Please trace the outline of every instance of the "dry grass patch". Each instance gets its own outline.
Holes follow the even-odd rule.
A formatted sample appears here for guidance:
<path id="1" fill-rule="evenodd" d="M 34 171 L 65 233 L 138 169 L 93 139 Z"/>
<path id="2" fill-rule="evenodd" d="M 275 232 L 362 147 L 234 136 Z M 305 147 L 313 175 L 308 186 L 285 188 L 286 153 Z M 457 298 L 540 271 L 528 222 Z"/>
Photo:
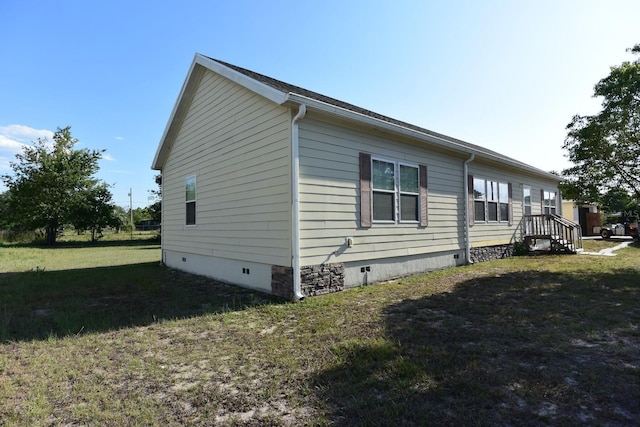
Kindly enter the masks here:
<path id="1" fill-rule="evenodd" d="M 58 330 L 26 334 L 10 328 L 0 350 L 0 425 L 41 425 L 108 424 L 167 425 L 545 425 L 584 424 L 629 425 L 640 417 L 640 270 L 640 249 L 634 246 L 620 251 L 618 257 L 558 256 L 521 257 L 448 270 L 310 299 L 299 304 L 283 303 L 213 281 L 171 271 L 156 265 L 124 266 L 110 294 L 104 294 L 108 282 L 88 269 L 80 271 L 91 280 L 74 280 L 51 298 L 60 302 L 53 308 L 82 323 L 91 318 L 93 301 L 110 297 L 111 323 L 82 329 L 79 334 Z M 35 274 L 40 291 L 51 288 L 51 273 Z M 18 284 L 0 274 L 0 293 Z M 21 317 L 27 329 L 42 330 L 28 324 L 38 317 Z M 114 309 L 133 300 L 125 312 Z M 141 284 L 142 276 L 152 277 L 151 283 Z"/>

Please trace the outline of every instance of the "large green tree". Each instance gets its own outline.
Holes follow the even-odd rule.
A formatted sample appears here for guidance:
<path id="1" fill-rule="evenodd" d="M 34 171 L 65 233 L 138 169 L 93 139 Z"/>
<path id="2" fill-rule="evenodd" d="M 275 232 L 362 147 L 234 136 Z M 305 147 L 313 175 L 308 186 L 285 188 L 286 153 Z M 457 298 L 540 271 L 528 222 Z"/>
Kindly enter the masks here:
<path id="1" fill-rule="evenodd" d="M 1 176 L 10 192 L 9 202 L 11 214 L 14 223 L 26 229 L 44 229 L 48 246 L 55 244 L 58 230 L 60 226 L 70 221 L 75 208 L 83 205 L 89 191 L 96 188 L 96 180 L 93 176 L 99 169 L 98 162 L 104 150 L 75 149 L 78 140 L 72 137 L 70 127 L 56 129 L 52 144 L 46 139 L 39 139 L 31 145 L 24 147 L 22 153 L 16 155 L 17 161 L 10 163 L 13 173 Z"/>
<path id="2" fill-rule="evenodd" d="M 569 178 L 569 185 L 573 196 L 581 201 L 600 202 L 601 195 L 613 189 L 624 190 L 640 201 L 640 58 L 633 61 L 627 61 L 618 66 L 611 67 L 609 75 L 598 82 L 594 88 L 594 97 L 602 97 L 602 109 L 598 114 L 591 116 L 575 115 L 567 127 L 568 131 L 564 146 L 573 165 L 562 173 Z M 634 54 L 640 54 L 640 43 L 629 50 Z"/>
<path id="3" fill-rule="evenodd" d="M 120 228 L 120 221 L 115 212 L 115 205 L 112 201 L 112 195 L 107 184 L 98 180 L 88 184 L 87 187 L 79 191 L 78 197 L 74 197 L 74 205 L 70 213 L 69 221 L 78 232 L 87 231 L 91 232 L 91 241 L 95 241 L 102 236 L 102 231 L 108 226 L 116 228 Z"/>

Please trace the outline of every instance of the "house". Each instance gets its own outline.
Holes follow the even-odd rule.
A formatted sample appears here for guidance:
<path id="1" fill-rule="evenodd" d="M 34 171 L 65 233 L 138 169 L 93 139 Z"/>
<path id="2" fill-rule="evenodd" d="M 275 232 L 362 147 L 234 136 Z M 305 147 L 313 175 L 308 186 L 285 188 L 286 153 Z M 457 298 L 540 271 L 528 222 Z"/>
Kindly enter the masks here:
<path id="1" fill-rule="evenodd" d="M 559 177 L 482 147 L 443 135 L 196 53 L 151 165 L 163 174 L 162 233 L 162 260 L 167 266 L 289 298 L 296 299 L 416 273 L 509 255 L 524 214 L 560 214 Z"/>
<path id="2" fill-rule="evenodd" d="M 597 204 L 593 203 L 579 203 L 572 200 L 566 200 L 562 200 L 562 213 L 565 218 L 579 224 L 581 228 L 581 232 L 583 236 L 594 236 L 600 234 L 601 222 L 601 216 Z"/>

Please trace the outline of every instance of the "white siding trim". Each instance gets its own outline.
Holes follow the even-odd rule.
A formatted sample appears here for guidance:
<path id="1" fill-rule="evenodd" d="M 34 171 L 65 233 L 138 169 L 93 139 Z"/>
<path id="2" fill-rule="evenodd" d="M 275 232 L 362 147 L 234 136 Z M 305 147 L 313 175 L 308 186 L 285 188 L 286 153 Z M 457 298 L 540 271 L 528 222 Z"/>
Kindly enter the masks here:
<path id="1" fill-rule="evenodd" d="M 280 105 L 286 101 L 287 95 L 285 92 L 279 91 L 265 84 L 255 80 L 243 74 L 200 54 L 195 54 L 195 62 L 224 77 Z"/>

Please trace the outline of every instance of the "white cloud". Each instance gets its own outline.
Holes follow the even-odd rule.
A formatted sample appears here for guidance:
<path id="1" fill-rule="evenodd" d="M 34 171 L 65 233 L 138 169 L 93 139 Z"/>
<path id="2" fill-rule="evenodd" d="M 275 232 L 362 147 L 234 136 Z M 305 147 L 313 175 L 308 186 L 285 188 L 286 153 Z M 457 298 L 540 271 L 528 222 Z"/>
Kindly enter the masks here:
<path id="1" fill-rule="evenodd" d="M 15 160 L 15 155 L 22 152 L 22 148 L 26 145 L 11 139 L 4 135 L 0 135 L 0 173 L 4 173 L 12 171 L 9 162 Z"/>
<path id="2" fill-rule="evenodd" d="M 124 137 L 120 136 L 116 136 L 115 139 L 119 141 L 124 141 L 125 139 Z"/>
<path id="3" fill-rule="evenodd" d="M 39 130 L 27 126 L 12 124 L 14 125 L 0 126 L 0 173 L 11 172 L 9 162 L 15 160 L 15 155 L 21 152 L 24 146 L 40 138 L 47 138 L 50 142 L 54 133 L 48 130 Z"/>
<path id="4" fill-rule="evenodd" d="M 54 132 L 44 129 L 36 129 L 23 125 L 12 124 L 7 126 L 0 126 L 0 134 L 15 141 L 23 143 L 28 143 L 36 140 L 39 138 L 43 138 L 52 139 Z"/>
<path id="5" fill-rule="evenodd" d="M 19 142 L 8 137 L 4 135 L 0 134 L 0 148 L 1 152 L 12 152 L 16 153 L 20 152 L 25 144 Z"/>
<path id="6" fill-rule="evenodd" d="M 103 153 L 102 155 L 102 159 L 104 160 L 111 161 L 115 161 L 115 158 L 109 154 L 107 153 Z"/>

